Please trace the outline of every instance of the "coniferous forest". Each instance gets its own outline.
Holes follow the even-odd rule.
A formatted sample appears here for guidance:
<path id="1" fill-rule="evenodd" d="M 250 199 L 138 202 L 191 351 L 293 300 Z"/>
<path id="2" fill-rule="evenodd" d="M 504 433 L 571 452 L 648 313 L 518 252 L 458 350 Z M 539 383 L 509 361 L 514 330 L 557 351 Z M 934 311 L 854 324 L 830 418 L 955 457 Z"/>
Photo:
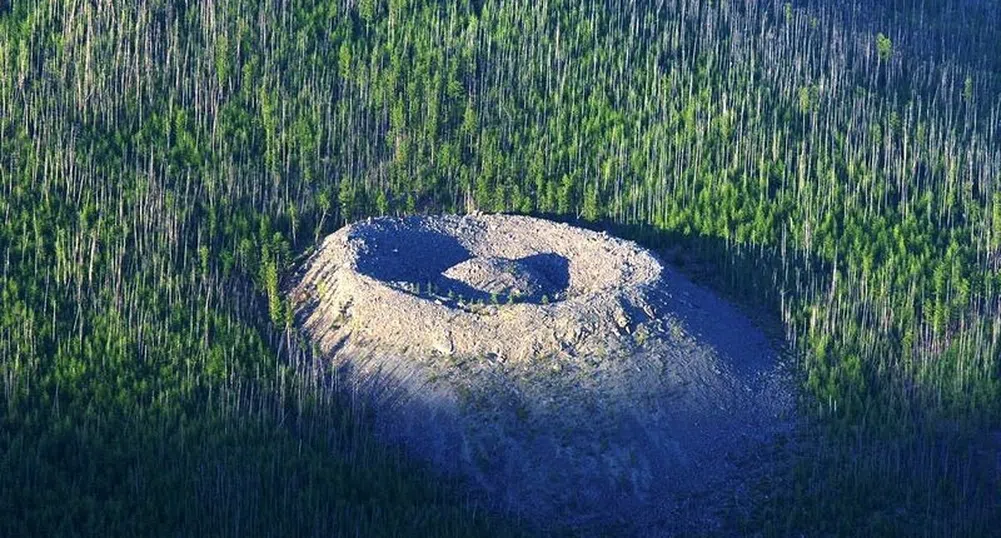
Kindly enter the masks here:
<path id="1" fill-rule="evenodd" d="M 1001 529 L 1001 53 L 1001 4 L 985 0 L 896 1 L 652 0 L 178 0 L 10 0 L 0 3 L 0 535 L 310 535 L 510 535 L 531 531 L 512 517 L 486 511 L 455 482 L 436 477 L 421 463 L 375 441 L 360 407 L 294 332 L 282 280 L 316 241 L 344 224 L 367 216 L 479 211 L 543 215 L 610 229 L 660 251 L 667 260 L 747 309 L 783 343 L 802 389 L 800 430 L 759 456 L 781 460 L 782 472 L 757 481 L 754 511 L 726 523 L 731 534 L 979 536 Z"/>

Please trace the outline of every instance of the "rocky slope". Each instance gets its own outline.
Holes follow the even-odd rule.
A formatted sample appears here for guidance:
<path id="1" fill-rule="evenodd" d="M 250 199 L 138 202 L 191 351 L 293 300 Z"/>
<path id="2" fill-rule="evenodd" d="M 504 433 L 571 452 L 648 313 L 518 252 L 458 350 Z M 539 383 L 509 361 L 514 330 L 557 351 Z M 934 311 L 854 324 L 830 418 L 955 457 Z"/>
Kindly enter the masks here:
<path id="1" fill-rule="evenodd" d="M 746 483 L 737 464 L 759 445 L 789 427 L 793 397 L 776 355 L 763 334 L 730 305 L 690 282 L 639 245 L 594 232 L 528 217 L 475 215 L 373 219 L 348 226 L 328 237 L 295 276 L 290 292 L 299 326 L 374 408 L 380 433 L 447 471 L 466 475 L 473 489 L 501 509 L 514 511 L 544 528 L 568 527 L 581 532 L 668 533 L 713 527 L 721 513 L 739 506 Z"/>

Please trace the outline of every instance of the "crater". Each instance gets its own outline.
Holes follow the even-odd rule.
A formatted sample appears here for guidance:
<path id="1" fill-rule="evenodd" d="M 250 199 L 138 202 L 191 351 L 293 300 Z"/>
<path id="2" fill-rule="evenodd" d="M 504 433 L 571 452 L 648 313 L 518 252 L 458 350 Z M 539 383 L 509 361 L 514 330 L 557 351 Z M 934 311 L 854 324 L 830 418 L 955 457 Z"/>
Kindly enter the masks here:
<path id="1" fill-rule="evenodd" d="M 786 428 L 792 407 L 791 383 L 777 367 L 777 355 L 763 334 L 736 309 L 662 264 L 656 255 L 634 243 L 589 230 L 529 217 L 488 215 L 372 219 L 352 224 L 326 238 L 289 284 L 296 324 L 319 351 L 319 360 L 330 361 L 375 418 L 377 432 L 389 443 L 399 444 L 444 472 L 466 476 L 472 492 L 500 511 L 511 511 L 537 524 L 541 531 L 654 535 L 698 532 L 670 527 L 674 520 L 694 521 L 733 511 L 734 492 L 747 491 L 733 459 Z M 694 497 L 719 500 L 700 504 L 701 513 L 678 518 Z"/>

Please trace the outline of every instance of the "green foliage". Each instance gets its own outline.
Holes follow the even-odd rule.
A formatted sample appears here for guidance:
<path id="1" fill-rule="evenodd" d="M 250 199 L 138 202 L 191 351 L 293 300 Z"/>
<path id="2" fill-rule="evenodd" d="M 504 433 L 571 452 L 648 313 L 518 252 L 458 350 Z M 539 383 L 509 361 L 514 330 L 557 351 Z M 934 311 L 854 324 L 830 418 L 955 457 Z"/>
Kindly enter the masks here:
<path id="1" fill-rule="evenodd" d="M 949 423 L 970 435 L 1001 426 L 1001 373 L 996 325 L 1001 277 L 1001 196 L 996 185 L 999 96 L 997 57 L 977 53 L 998 40 L 989 17 L 928 16 L 942 1 L 872 18 L 871 24 L 906 35 L 899 55 L 886 35 L 854 36 L 838 3 L 705 4 L 694 1 L 549 3 L 384 1 L 259 3 L 223 0 L 195 5 L 13 2 L 0 19 L 0 535 L 105 534 L 381 534 L 479 535 L 489 524 L 463 501 L 429 485 L 417 467 L 374 449 L 361 418 L 350 416 L 303 371 L 289 369 L 292 313 L 280 287 L 293 257 L 341 224 L 373 214 L 480 210 L 554 214 L 622 226 L 650 245 L 664 237 L 709 268 L 714 287 L 767 310 L 778 319 L 807 392 L 804 407 L 824 429 L 820 463 L 792 468 L 782 491 L 762 502 L 778 535 L 838 534 L 857 525 L 875 534 L 909 534 L 946 531 L 945 521 L 972 535 L 992 522 L 991 492 L 971 459 L 965 491 L 954 488 L 968 438 L 927 433 Z M 947 63 L 936 46 L 943 43 L 974 43 L 954 48 Z M 844 49 L 831 53 L 833 35 Z"/>
<path id="2" fill-rule="evenodd" d="M 351 49 L 349 41 L 342 41 L 339 48 L 338 60 L 339 64 L 339 72 L 342 79 L 346 81 L 350 79 L 351 74 L 352 62 Z"/>
<path id="3" fill-rule="evenodd" d="M 876 37 L 876 47 L 878 56 L 880 60 L 885 61 L 889 60 L 893 55 L 893 43 L 887 36 L 882 33 L 878 33 Z"/>
<path id="4" fill-rule="evenodd" d="M 599 198 L 596 187 L 592 182 L 585 187 L 582 214 L 583 218 L 588 221 L 596 221 L 599 217 Z"/>
<path id="5" fill-rule="evenodd" d="M 801 112 L 805 114 L 809 112 L 811 107 L 811 90 L 809 86 L 806 86 L 799 89 L 799 107 Z"/>
<path id="6" fill-rule="evenodd" d="M 269 260 L 264 263 L 263 269 L 264 271 L 264 286 L 268 299 L 269 312 L 273 323 L 277 325 L 281 323 L 284 319 L 282 308 L 283 307 L 279 293 L 278 286 L 277 266 L 273 261 Z"/>

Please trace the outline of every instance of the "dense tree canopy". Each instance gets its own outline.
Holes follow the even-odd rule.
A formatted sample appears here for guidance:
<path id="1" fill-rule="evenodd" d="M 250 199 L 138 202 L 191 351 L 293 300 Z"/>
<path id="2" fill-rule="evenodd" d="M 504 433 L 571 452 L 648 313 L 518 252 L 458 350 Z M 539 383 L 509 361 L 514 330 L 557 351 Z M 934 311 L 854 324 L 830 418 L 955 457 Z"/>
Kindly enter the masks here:
<path id="1" fill-rule="evenodd" d="M 689 261 L 689 270 L 710 266 L 706 281 L 781 324 L 824 447 L 796 449 L 804 461 L 767 494 L 758 524 L 778 533 L 837 533 L 861 525 L 873 532 L 977 533 L 998 522 L 998 500 L 975 449 L 984 431 L 1001 426 L 1001 187 L 1001 88 L 996 50 L 999 7 L 993 2 L 782 2 L 763 0 L 581 0 L 136 1 L 14 0 L 0 18 L 0 534 L 192 532 L 210 521 L 219 534 L 373 532 L 479 533 L 488 523 L 452 494 L 425 485 L 420 467 L 377 445 L 294 335 L 280 279 L 297 255 L 343 223 L 369 215 L 482 210 L 552 215 L 611 226 Z"/>

